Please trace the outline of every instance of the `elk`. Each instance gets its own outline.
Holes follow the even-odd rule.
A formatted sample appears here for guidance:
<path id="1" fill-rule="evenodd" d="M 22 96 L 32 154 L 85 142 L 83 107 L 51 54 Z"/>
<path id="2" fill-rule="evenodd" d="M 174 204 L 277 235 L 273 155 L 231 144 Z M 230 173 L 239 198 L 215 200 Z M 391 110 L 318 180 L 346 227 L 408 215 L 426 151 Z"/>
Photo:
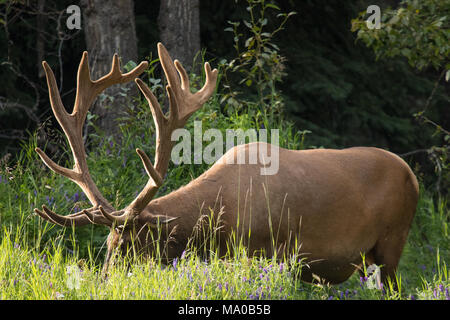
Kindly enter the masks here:
<path id="1" fill-rule="evenodd" d="M 121 74 L 118 57 L 114 56 L 110 73 L 95 81 L 91 80 L 87 52 L 83 54 L 78 71 L 76 96 L 73 113 L 67 113 L 62 103 L 52 70 L 44 60 L 43 65 L 46 74 L 51 107 L 69 142 L 74 160 L 73 168 L 69 169 L 56 164 L 38 147 L 36 151 L 50 169 L 76 183 L 83 190 L 93 207 L 67 215 L 59 215 L 43 204 L 42 210 L 36 208 L 34 212 L 47 221 L 65 227 L 78 227 L 89 224 L 100 224 L 110 228 L 107 244 L 106 267 L 114 251 L 125 254 L 130 245 L 149 255 L 154 249 L 154 241 L 147 235 L 163 225 L 166 231 L 159 240 L 164 242 L 170 235 L 174 240 L 167 247 L 167 258 L 172 259 L 182 254 L 200 216 L 211 212 L 222 220 L 221 239 L 234 232 L 252 235 L 247 239 L 243 237 L 251 255 L 263 252 L 269 255 L 289 247 L 296 238 L 301 243 L 300 250 L 308 263 L 301 274 L 302 280 L 312 282 L 315 274 L 332 285 L 347 280 L 361 264 L 363 252 L 367 263 L 381 265 L 381 277 L 383 281 L 394 275 L 414 216 L 418 199 L 418 184 L 415 176 L 407 164 L 395 154 L 373 147 L 357 147 L 340 150 L 329 149 L 289 150 L 261 142 L 239 145 L 229 150 L 208 170 L 185 186 L 157 199 L 153 199 L 167 172 L 172 150 L 171 132 L 185 125 L 189 117 L 207 101 L 215 89 L 218 71 L 205 62 L 206 82 L 197 93 L 191 93 L 188 75 L 178 60 L 173 61 L 164 46 L 158 43 L 160 61 L 168 83 L 166 87 L 170 109 L 166 115 L 148 86 L 138 77 L 148 65 L 144 61 L 129 73 Z M 89 108 L 99 93 L 109 86 L 134 80 L 149 104 L 156 128 L 155 166 L 141 148 L 136 150 L 150 179 L 133 201 L 123 209 L 116 209 L 102 195 L 90 176 L 82 136 L 82 128 Z M 261 175 L 262 163 L 250 164 L 233 161 L 243 153 L 258 152 L 261 147 L 268 147 L 271 152 L 279 152 L 279 169 L 277 174 Z M 274 234 L 281 245 L 273 246 Z M 219 249 L 224 250 L 224 241 L 219 243 Z"/>

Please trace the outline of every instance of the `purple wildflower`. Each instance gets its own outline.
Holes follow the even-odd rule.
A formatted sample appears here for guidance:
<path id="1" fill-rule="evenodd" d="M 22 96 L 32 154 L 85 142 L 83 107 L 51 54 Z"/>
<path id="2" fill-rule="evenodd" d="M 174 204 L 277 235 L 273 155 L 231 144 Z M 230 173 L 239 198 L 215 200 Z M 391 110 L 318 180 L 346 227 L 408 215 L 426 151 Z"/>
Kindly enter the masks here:
<path id="1" fill-rule="evenodd" d="M 53 195 L 50 199 L 49 196 L 46 196 L 47 204 L 48 202 L 49 207 L 53 205 L 52 204 L 54 203 L 54 199 Z"/>
<path id="2" fill-rule="evenodd" d="M 360 277 L 360 286 L 363 290 L 364 288 L 364 284 L 367 280 L 367 277 Z"/>
<path id="3" fill-rule="evenodd" d="M 174 259 L 172 264 L 175 271 L 177 270 L 177 266 L 178 258 L 177 257 Z"/>

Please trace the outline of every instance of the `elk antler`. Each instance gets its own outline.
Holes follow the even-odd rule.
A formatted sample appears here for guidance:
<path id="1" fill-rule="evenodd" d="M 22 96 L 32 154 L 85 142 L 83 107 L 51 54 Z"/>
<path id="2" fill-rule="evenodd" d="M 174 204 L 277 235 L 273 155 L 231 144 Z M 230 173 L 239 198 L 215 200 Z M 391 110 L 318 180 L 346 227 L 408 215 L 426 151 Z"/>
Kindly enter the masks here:
<path id="1" fill-rule="evenodd" d="M 111 212 L 115 210 L 102 195 L 90 176 L 86 160 L 86 154 L 82 137 L 82 129 L 89 109 L 97 96 L 108 87 L 112 85 L 131 81 L 141 74 L 149 66 L 146 61 L 142 62 L 131 71 L 125 74 L 121 74 L 118 55 L 114 55 L 110 73 L 95 81 L 91 81 L 88 60 L 88 53 L 84 52 L 78 69 L 76 98 L 72 114 L 68 114 L 63 106 L 54 75 L 46 61 L 42 62 L 46 75 L 51 106 L 54 114 L 68 139 L 74 159 L 74 165 L 73 169 L 62 167 L 49 158 L 39 147 L 35 149 L 43 161 L 51 170 L 68 178 L 77 184 L 87 196 L 93 207 L 67 216 L 58 215 L 43 205 L 43 210 L 35 209 L 36 213 L 46 220 L 64 226 L 74 225 L 79 226 L 94 222 L 105 224 L 111 224 L 110 220 L 104 214 L 105 210 Z"/>
<path id="2" fill-rule="evenodd" d="M 158 52 L 162 66 L 168 82 L 166 88 L 169 99 L 169 115 L 164 114 L 156 98 L 146 84 L 136 77 L 147 67 L 147 62 L 143 62 L 128 74 L 120 74 L 117 55 L 114 56 L 111 73 L 96 81 L 90 80 L 86 51 L 83 55 L 78 72 L 77 94 L 73 114 L 68 114 L 65 110 L 61 101 L 53 74 L 47 63 L 43 62 L 47 77 L 50 99 L 53 111 L 68 138 L 75 161 L 74 169 L 63 168 L 55 163 L 39 148 L 35 149 L 49 168 L 77 183 L 86 194 L 93 207 L 67 216 L 58 215 L 43 205 L 43 211 L 35 209 L 35 212 L 48 221 L 64 226 L 74 225 L 78 226 L 90 223 L 103 224 L 109 226 L 117 224 L 122 225 L 138 216 L 152 199 L 163 182 L 168 166 L 172 148 L 174 143 L 171 139 L 171 134 L 175 129 L 184 127 L 189 117 L 204 104 L 214 91 L 218 73 L 217 69 L 211 70 L 209 63 L 205 63 L 206 83 L 197 93 L 191 93 L 188 75 L 178 60 L 173 61 L 163 45 L 158 42 Z M 82 135 L 82 128 L 88 110 L 97 95 L 110 85 L 129 81 L 133 78 L 149 103 L 156 129 L 156 149 L 155 166 L 153 166 L 148 156 L 141 149 L 135 149 L 142 161 L 149 178 L 148 182 L 136 198 L 124 209 L 116 211 L 100 193 L 90 176 L 87 165 Z"/>
<path id="3" fill-rule="evenodd" d="M 190 88 L 189 77 L 179 61 L 177 59 L 173 62 L 166 48 L 160 43 L 158 43 L 158 52 L 161 63 L 168 82 L 166 89 L 169 99 L 169 114 L 166 116 L 163 112 L 156 98 L 146 84 L 138 78 L 134 80 L 148 102 L 150 107 L 155 124 L 156 130 L 156 153 L 155 166 L 153 166 L 149 158 L 142 150 L 138 149 L 136 151 L 140 157 L 150 178 L 146 185 L 140 193 L 128 207 L 124 209 L 120 215 L 114 214 L 110 216 L 116 222 L 123 225 L 127 220 L 136 218 L 152 199 L 161 185 L 167 170 L 171 154 L 171 150 L 174 144 L 171 138 L 171 134 L 175 129 L 184 127 L 189 117 L 203 105 L 214 92 L 218 73 L 217 69 L 211 70 L 209 63 L 205 63 L 206 80 L 204 85 L 197 93 L 191 93 Z"/>

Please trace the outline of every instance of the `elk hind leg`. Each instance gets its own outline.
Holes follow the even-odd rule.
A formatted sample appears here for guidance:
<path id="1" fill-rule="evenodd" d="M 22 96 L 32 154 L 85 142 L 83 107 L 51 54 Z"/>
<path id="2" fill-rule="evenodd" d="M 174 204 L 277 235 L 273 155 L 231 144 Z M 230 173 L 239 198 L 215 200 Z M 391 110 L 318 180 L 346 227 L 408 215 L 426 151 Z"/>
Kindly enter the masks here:
<path id="1" fill-rule="evenodd" d="M 396 272 L 406 239 L 406 235 L 403 235 L 395 237 L 387 237 L 376 244 L 373 250 L 374 263 L 381 267 L 381 281 L 385 287 L 389 284 L 389 280 L 393 285 L 395 290 L 397 290 Z"/>

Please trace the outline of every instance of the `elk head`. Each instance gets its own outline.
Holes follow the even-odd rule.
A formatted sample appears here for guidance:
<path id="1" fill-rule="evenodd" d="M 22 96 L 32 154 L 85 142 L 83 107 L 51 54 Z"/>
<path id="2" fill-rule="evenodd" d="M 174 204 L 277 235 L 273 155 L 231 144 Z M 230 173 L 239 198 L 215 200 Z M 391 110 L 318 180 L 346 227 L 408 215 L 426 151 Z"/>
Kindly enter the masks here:
<path id="1" fill-rule="evenodd" d="M 145 83 L 137 77 L 147 68 L 148 62 L 142 62 L 130 72 L 121 74 L 118 55 L 114 55 L 110 73 L 95 81 L 91 80 L 88 62 L 88 53 L 84 52 L 78 69 L 76 98 L 72 114 L 67 113 L 61 100 L 53 72 L 44 60 L 43 65 L 46 75 L 51 106 L 54 114 L 68 139 L 74 160 L 73 169 L 62 167 L 54 162 L 40 149 L 35 148 L 43 162 L 52 170 L 76 183 L 83 190 L 93 207 L 68 215 L 59 215 L 43 205 L 41 210 L 37 208 L 33 210 L 45 220 L 64 227 L 77 227 L 89 224 L 99 224 L 109 227 L 108 248 L 105 265 L 107 268 L 109 260 L 116 249 L 125 252 L 130 244 L 139 249 L 152 250 L 148 246 L 149 241 L 140 241 L 140 237 L 148 237 L 148 232 L 160 225 L 168 224 L 178 218 L 152 214 L 146 208 L 162 184 L 167 171 L 172 148 L 174 144 L 170 137 L 174 130 L 185 125 L 189 117 L 205 103 L 214 91 L 218 73 L 216 69 L 212 70 L 209 64 L 205 62 L 206 81 L 202 89 L 194 93 L 190 92 L 189 76 L 177 59 L 173 62 L 163 44 L 158 43 L 158 53 L 168 84 L 166 88 L 169 100 L 169 111 L 167 115 L 164 114 L 157 100 Z M 98 95 L 109 86 L 134 80 L 149 104 L 156 127 L 156 153 L 154 166 L 144 151 L 140 149 L 136 150 L 149 177 L 147 184 L 134 200 L 125 208 L 117 210 L 104 198 L 90 176 L 86 160 L 85 146 L 82 137 L 82 131 L 88 110 Z"/>

